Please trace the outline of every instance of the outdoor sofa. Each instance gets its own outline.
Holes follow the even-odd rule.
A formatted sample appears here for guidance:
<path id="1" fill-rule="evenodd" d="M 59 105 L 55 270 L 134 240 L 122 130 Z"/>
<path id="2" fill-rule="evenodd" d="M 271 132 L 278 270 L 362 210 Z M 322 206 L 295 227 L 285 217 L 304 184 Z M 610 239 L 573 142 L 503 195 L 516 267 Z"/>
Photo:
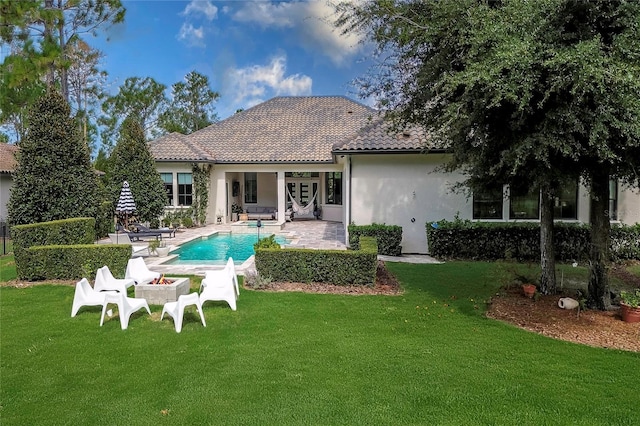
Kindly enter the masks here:
<path id="1" fill-rule="evenodd" d="M 270 220 L 276 218 L 276 208 L 274 207 L 249 206 L 248 206 L 247 205 L 246 210 L 249 220 L 255 220 L 259 219 L 264 220 Z"/>

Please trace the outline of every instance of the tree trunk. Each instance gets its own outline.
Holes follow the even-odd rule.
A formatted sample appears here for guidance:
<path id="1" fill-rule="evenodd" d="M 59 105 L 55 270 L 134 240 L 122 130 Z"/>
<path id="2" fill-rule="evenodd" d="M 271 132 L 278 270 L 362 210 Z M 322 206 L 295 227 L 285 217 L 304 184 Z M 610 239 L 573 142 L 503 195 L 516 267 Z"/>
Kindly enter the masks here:
<path id="1" fill-rule="evenodd" d="M 53 25 L 52 18 L 50 15 L 46 15 L 43 20 L 44 29 L 43 36 L 45 46 L 51 45 L 55 43 L 53 39 Z M 55 88 L 55 65 L 52 59 L 49 64 L 46 76 L 46 80 L 49 91 L 50 90 Z M 45 0 L 45 10 L 50 11 L 53 7 L 53 0 Z"/>
<path id="2" fill-rule="evenodd" d="M 553 206 L 554 196 L 550 183 L 544 183 L 541 188 L 541 210 L 540 233 L 541 266 L 540 289 L 541 294 L 552 294 L 556 292 L 555 255 L 553 232 L 553 221 L 554 217 Z"/>
<path id="3" fill-rule="evenodd" d="M 609 309 L 611 304 L 609 288 L 608 272 L 610 237 L 610 224 L 608 211 L 609 191 L 609 176 L 607 171 L 594 171 L 592 176 L 590 193 L 591 197 L 590 204 L 591 242 L 589 256 L 590 263 L 589 272 L 588 298 L 587 303 L 589 307 L 601 310 Z"/>

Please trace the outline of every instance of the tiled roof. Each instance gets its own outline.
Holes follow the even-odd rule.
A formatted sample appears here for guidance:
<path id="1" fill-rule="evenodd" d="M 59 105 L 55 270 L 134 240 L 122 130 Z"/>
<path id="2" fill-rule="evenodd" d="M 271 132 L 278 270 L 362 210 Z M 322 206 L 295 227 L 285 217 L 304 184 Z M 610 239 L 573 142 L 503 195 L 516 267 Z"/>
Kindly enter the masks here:
<path id="1" fill-rule="evenodd" d="M 277 97 L 234 115 L 224 120 L 186 136 L 178 134 L 170 134 L 151 143 L 152 153 L 157 160 L 179 160 L 175 154 L 182 151 L 178 144 L 189 144 L 193 147 L 198 146 L 215 158 L 215 163 L 265 163 L 332 162 L 332 145 L 357 133 L 359 129 L 371 122 L 377 112 L 371 108 L 342 96 L 328 96 L 324 97 Z"/>
<path id="2" fill-rule="evenodd" d="M 391 125 L 382 118 L 378 118 L 374 122 L 362 129 L 355 135 L 334 145 L 333 152 L 402 152 L 421 151 L 429 149 L 440 149 L 436 146 L 431 146 L 430 141 L 423 128 L 416 126 L 400 132 L 392 131 Z"/>
<path id="3" fill-rule="evenodd" d="M 17 163 L 14 155 L 18 149 L 16 145 L 4 143 L 0 143 L 0 173 L 11 173 L 15 170 Z"/>
<path id="4" fill-rule="evenodd" d="M 152 155 L 156 160 L 165 161 L 187 161 L 212 162 L 215 160 L 214 156 L 204 149 L 191 141 L 189 137 L 178 133 L 174 132 L 163 136 L 151 142 L 149 146 Z"/>

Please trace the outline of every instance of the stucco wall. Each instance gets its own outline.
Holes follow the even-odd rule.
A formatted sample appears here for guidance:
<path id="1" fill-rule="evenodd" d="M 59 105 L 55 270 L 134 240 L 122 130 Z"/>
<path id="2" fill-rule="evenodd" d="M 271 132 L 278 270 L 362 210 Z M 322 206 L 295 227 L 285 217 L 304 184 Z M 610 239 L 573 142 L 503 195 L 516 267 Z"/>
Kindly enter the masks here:
<path id="1" fill-rule="evenodd" d="M 640 189 L 635 188 L 635 189 L 620 185 L 618 197 L 618 219 L 623 223 L 629 225 L 640 223 Z"/>
<path id="2" fill-rule="evenodd" d="M 434 171 L 444 160 L 444 155 L 367 155 L 351 156 L 351 186 L 350 213 L 351 221 L 358 225 L 376 223 L 403 226 L 403 253 L 427 253 L 427 246 L 425 226 L 426 222 L 444 219 L 452 220 L 457 212 L 462 219 L 471 219 L 471 205 L 463 194 L 455 194 L 450 191 L 450 186 L 460 179 L 460 175 Z"/>
<path id="3" fill-rule="evenodd" d="M 10 189 L 12 185 L 12 179 L 10 174 L 0 173 L 0 221 L 6 221 L 8 213 L 7 209 L 7 205 L 9 201 L 10 193 Z"/>

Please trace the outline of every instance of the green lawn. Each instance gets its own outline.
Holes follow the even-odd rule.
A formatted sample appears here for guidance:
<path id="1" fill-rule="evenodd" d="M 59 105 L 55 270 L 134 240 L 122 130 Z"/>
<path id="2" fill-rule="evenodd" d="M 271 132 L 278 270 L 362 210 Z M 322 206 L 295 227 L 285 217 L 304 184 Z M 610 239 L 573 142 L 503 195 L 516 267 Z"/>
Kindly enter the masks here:
<path id="1" fill-rule="evenodd" d="M 153 315 L 135 314 L 124 332 L 115 317 L 99 327 L 100 307 L 83 308 L 76 318 L 69 318 L 74 288 L 50 285 L 0 289 L 0 421 L 1 425 L 70 424 L 177 424 L 293 424 L 390 424 L 640 425 L 637 385 L 640 381 L 640 354 L 593 348 L 549 339 L 484 317 L 485 301 L 498 290 L 493 264 L 452 262 L 440 265 L 388 264 L 407 290 L 403 296 L 348 296 L 242 291 L 236 313 L 222 303 L 205 304 L 206 328 L 189 312 L 181 334 L 175 333 L 172 320 L 159 321 L 161 306 L 152 306 Z"/>

